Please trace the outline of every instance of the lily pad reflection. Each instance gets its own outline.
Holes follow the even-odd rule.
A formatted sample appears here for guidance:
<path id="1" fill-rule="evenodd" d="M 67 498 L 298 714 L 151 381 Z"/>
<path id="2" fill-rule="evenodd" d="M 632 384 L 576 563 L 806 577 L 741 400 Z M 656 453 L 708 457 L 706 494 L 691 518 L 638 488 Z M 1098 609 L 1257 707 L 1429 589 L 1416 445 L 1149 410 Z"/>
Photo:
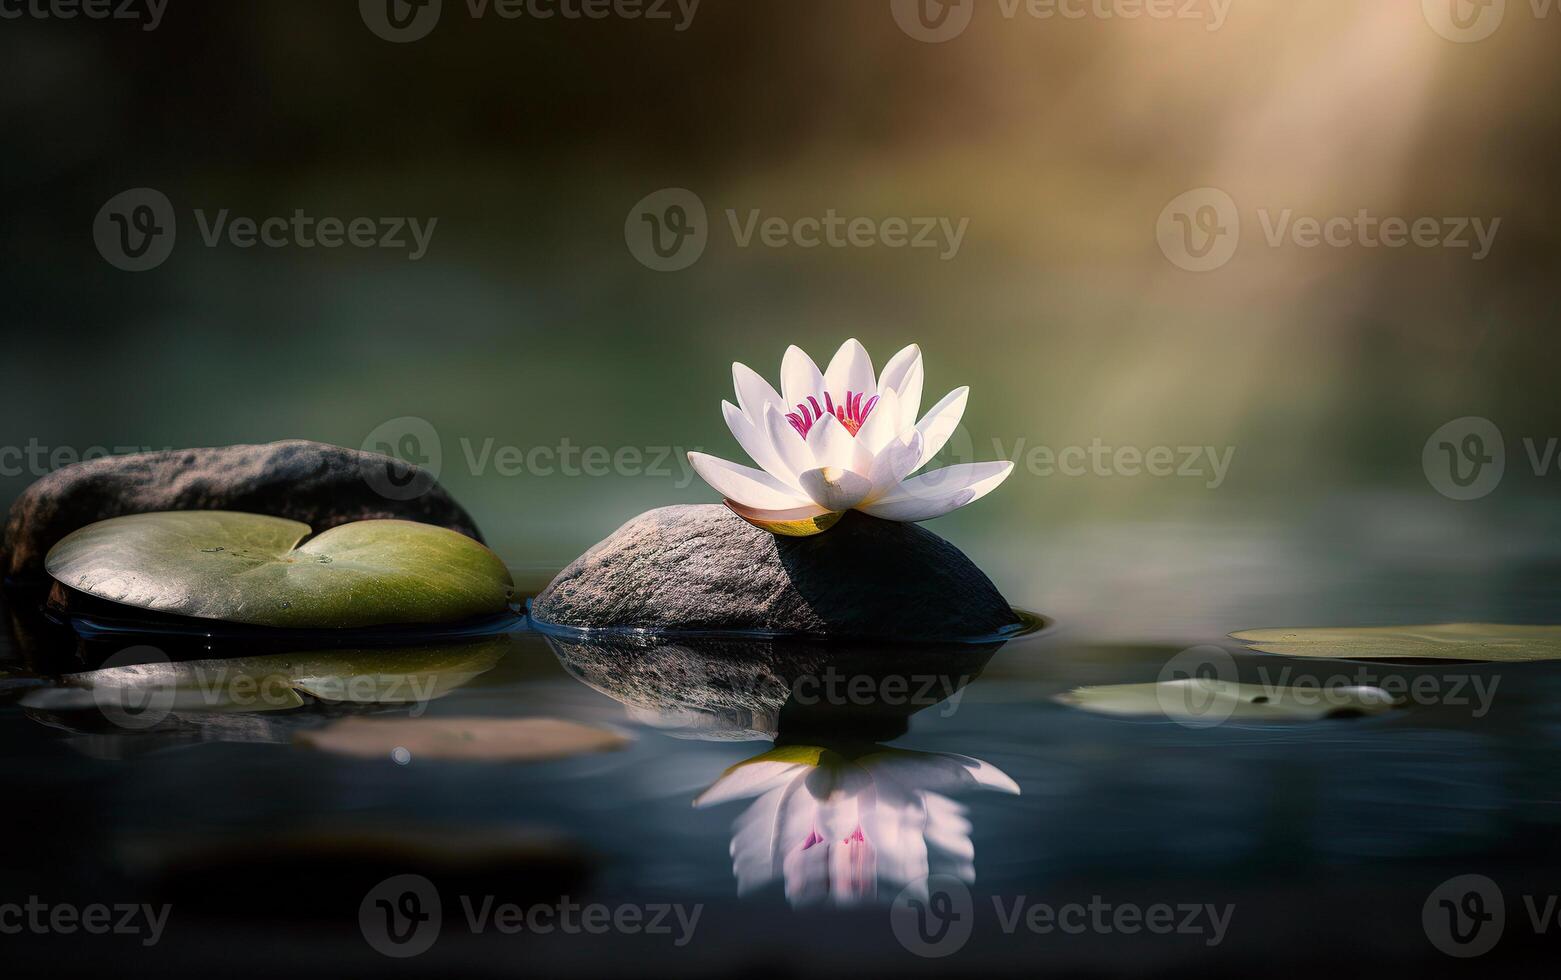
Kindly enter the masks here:
<path id="1" fill-rule="evenodd" d="M 1227 721 L 1290 722 L 1363 716 L 1391 711 L 1399 701 L 1384 689 L 1367 686 L 1327 687 L 1321 685 L 1288 687 L 1238 683 L 1211 678 L 1197 677 L 1163 682 L 1082 687 L 1058 697 L 1058 701 L 1090 712 L 1125 717 L 1161 717 L 1202 727 Z"/>

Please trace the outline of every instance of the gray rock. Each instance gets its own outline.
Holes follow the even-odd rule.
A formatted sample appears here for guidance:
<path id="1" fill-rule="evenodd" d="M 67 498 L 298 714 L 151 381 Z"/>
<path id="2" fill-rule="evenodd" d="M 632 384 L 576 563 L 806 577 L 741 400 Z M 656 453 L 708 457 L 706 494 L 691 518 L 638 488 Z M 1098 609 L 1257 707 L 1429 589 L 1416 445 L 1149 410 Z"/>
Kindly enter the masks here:
<path id="1" fill-rule="evenodd" d="M 47 551 L 67 534 L 83 526 L 121 515 L 168 510 L 232 510 L 272 515 L 308 523 L 317 534 L 338 525 L 366 519 L 398 518 L 442 526 L 482 540 L 470 515 L 425 471 L 391 457 L 309 441 L 295 440 L 265 444 L 164 451 L 96 459 L 67 466 L 35 482 L 13 503 L 5 530 L 5 573 L 14 580 L 41 577 Z"/>
<path id="2" fill-rule="evenodd" d="M 826 533 L 806 538 L 778 537 L 746 523 L 722 505 L 679 505 L 652 510 L 633 519 L 571 564 L 532 602 L 532 616 L 540 623 L 582 628 L 637 628 L 676 631 L 720 630 L 932 641 L 985 637 L 1019 626 L 1019 619 L 988 578 L 958 549 L 921 526 L 882 521 L 852 511 Z"/>

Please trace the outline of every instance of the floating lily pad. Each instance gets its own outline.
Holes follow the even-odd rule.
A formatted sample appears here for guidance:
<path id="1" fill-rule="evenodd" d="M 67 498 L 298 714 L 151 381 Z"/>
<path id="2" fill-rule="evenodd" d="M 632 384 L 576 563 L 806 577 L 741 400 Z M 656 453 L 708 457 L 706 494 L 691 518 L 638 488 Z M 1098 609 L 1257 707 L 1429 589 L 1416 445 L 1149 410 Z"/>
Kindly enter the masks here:
<path id="1" fill-rule="evenodd" d="M 1298 656 L 1343 659 L 1440 660 L 1506 662 L 1561 660 L 1561 626 L 1458 623 L 1412 626 L 1344 628 L 1260 629 L 1229 634 L 1260 652 Z"/>
<path id="2" fill-rule="evenodd" d="M 469 760 L 494 762 L 555 760 L 583 754 L 620 750 L 630 742 L 617 732 L 556 718 L 455 718 L 347 718 L 320 729 L 297 734 L 296 743 L 331 753 L 361 758 L 389 758 L 403 750 L 409 759 Z"/>
<path id="3" fill-rule="evenodd" d="M 242 712 L 283 710 L 304 705 L 303 694 L 327 702 L 394 704 L 419 703 L 441 698 L 494 666 L 507 648 L 508 637 L 455 646 L 331 651 L 245 658 L 137 664 L 64 675 L 55 687 L 30 693 L 24 705 L 55 710 L 90 708 L 104 703 L 154 706 L 164 712 Z"/>
<path id="4" fill-rule="evenodd" d="M 1168 682 L 1082 687 L 1059 697 L 1058 701 L 1095 713 L 1129 717 L 1161 717 L 1197 725 L 1212 725 L 1227 721 L 1305 721 L 1383 713 L 1394 708 L 1398 701 L 1383 689 L 1366 686 L 1330 687 L 1279 687 L 1223 681 L 1211 678 L 1186 678 Z"/>
<path id="5" fill-rule="evenodd" d="M 142 514 L 111 519 L 77 530 L 56 544 L 45 561 L 49 574 L 70 588 L 106 600 L 160 613 L 270 627 L 305 628 L 351 628 L 390 624 L 430 624 L 451 622 L 504 612 L 514 590 L 509 572 L 495 554 L 479 543 L 457 532 L 425 524 L 395 520 L 370 520 L 336 527 L 308 540 L 311 530 L 306 524 L 268 516 L 220 511 L 192 511 Z"/>

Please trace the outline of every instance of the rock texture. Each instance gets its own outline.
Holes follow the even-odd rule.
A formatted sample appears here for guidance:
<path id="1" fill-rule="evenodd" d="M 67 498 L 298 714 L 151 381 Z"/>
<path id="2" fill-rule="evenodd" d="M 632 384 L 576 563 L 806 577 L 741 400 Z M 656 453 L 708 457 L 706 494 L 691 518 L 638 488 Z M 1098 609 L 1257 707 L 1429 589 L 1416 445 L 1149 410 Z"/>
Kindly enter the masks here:
<path id="1" fill-rule="evenodd" d="M 267 444 L 166 451 L 96 459 L 65 467 L 35 482 L 13 503 L 5 530 L 4 572 L 14 580 L 43 577 L 43 561 L 49 549 L 65 535 L 88 524 L 122 515 L 167 510 L 235 510 L 277 516 L 307 523 L 318 533 L 341 524 L 367 519 L 398 518 L 442 526 L 482 540 L 470 515 L 425 471 L 390 457 L 310 441 L 296 440 Z"/>
<path id="2" fill-rule="evenodd" d="M 778 537 L 750 525 L 720 505 L 684 505 L 655 509 L 633 519 L 566 568 L 532 603 L 532 616 L 541 623 L 584 628 L 641 628 L 663 630 L 747 630 L 774 633 L 933 641 L 985 637 L 1019 624 L 1019 619 L 991 582 L 959 549 L 918 525 L 881 521 L 852 511 L 824 534 L 803 538 Z"/>

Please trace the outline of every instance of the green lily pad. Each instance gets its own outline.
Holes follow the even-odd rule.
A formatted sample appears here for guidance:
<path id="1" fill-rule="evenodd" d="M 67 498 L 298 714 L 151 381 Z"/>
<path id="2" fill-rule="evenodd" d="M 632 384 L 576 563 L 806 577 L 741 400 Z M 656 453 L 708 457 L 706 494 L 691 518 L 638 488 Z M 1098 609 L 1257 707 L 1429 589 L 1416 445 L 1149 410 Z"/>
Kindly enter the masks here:
<path id="1" fill-rule="evenodd" d="M 1281 687 L 1231 682 L 1210 678 L 1186 678 L 1167 682 L 1083 687 L 1058 697 L 1058 701 L 1090 712 L 1125 717 L 1161 717 L 1198 726 L 1210 726 L 1226 721 L 1266 721 L 1289 722 L 1377 714 L 1391 710 L 1398 702 L 1388 691 L 1368 686 L 1328 687 Z"/>
<path id="2" fill-rule="evenodd" d="M 270 627 L 309 628 L 352 628 L 391 624 L 437 624 L 504 612 L 514 591 L 506 566 L 485 546 L 456 532 L 426 524 L 396 520 L 363 521 L 336 527 L 312 538 L 308 525 L 275 517 L 224 511 L 188 511 L 141 514 L 110 519 L 75 531 L 53 546 L 45 562 L 50 575 L 70 588 L 109 601 L 166 614 Z"/>
<path id="3" fill-rule="evenodd" d="M 1432 625 L 1353 628 L 1262 629 L 1229 634 L 1260 652 L 1298 656 L 1343 659 L 1436 660 L 1506 662 L 1561 660 L 1561 626 L 1458 623 Z"/>
<path id="4" fill-rule="evenodd" d="M 160 661 L 61 675 L 57 687 L 39 691 L 30 706 L 61 710 L 105 704 L 151 705 L 165 712 L 244 712 L 284 710 L 304 705 L 303 694 L 327 702 L 377 704 L 425 703 L 443 697 L 493 667 L 508 648 L 508 636 L 459 645 L 389 649 L 359 649 L 178 662 Z"/>

